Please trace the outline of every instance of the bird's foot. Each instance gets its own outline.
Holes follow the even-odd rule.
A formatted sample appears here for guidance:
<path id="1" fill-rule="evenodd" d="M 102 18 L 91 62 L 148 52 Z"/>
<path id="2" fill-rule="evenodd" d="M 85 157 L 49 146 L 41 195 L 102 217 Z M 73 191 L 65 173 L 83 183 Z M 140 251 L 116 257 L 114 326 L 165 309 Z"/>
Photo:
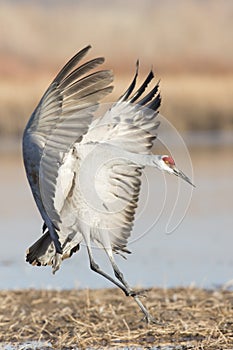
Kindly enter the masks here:
<path id="1" fill-rule="evenodd" d="M 161 326 L 165 325 L 164 324 L 156 319 L 149 313 L 148 313 L 143 317 L 142 321 L 144 321 L 148 324 L 155 324 Z"/>
<path id="2" fill-rule="evenodd" d="M 134 296 L 134 299 L 140 308 L 142 312 L 144 315 L 144 316 L 143 320 L 147 322 L 147 324 L 154 324 L 161 325 L 163 324 L 158 321 L 153 317 L 151 315 L 148 310 L 143 304 L 139 298 L 138 296 Z"/>

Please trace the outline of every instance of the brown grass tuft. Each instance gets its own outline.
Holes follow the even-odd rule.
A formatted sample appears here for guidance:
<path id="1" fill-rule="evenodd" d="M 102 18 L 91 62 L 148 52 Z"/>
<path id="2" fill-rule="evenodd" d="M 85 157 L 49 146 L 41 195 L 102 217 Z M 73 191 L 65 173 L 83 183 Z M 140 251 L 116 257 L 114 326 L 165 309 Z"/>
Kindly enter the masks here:
<path id="1" fill-rule="evenodd" d="M 93 347 L 97 348 L 110 347 L 128 347 L 179 346 L 183 349 L 229 349 L 233 347 L 233 292 L 220 290 L 210 291 L 193 288 L 176 288 L 174 289 L 155 289 L 149 290 L 145 302 L 150 311 L 162 325 L 147 325 L 141 320 L 142 315 L 131 298 L 124 297 L 120 291 L 114 289 L 102 290 L 79 290 L 59 291 L 38 290 L 0 291 L 0 343 L 21 343 L 27 341 L 50 341 L 54 349 L 68 349 Z"/>

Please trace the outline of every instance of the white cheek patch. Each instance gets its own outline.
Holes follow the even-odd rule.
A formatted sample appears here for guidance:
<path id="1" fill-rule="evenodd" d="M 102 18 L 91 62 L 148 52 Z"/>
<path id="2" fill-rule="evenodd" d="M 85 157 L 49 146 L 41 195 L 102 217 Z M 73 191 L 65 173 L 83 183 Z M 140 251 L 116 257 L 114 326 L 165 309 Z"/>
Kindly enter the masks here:
<path id="1" fill-rule="evenodd" d="M 167 172 L 172 174 L 173 173 L 173 169 L 168 165 L 161 159 L 160 163 L 161 167 L 161 170 L 163 170 Z"/>

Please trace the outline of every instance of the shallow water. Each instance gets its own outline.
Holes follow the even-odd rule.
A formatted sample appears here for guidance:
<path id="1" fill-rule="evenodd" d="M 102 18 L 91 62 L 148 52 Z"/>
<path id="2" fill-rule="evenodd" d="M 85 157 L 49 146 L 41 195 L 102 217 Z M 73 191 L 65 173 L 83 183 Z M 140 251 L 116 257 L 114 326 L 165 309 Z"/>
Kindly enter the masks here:
<path id="1" fill-rule="evenodd" d="M 27 341 L 29 342 L 21 343 L 12 343 L 14 344 L 8 343 L 0 343 L 0 349 L 9 350 L 38 350 L 36 349 L 47 350 L 52 349 L 52 347 L 51 343 L 47 342 L 35 341 Z"/>
<path id="2" fill-rule="evenodd" d="M 175 177 L 165 176 L 166 184 L 162 174 L 150 169 L 143 175 L 143 185 L 138 213 L 130 243 L 129 248 L 133 253 L 129 255 L 127 261 L 117 256 L 117 261 L 126 278 L 131 285 L 147 287 L 154 286 L 168 287 L 181 285 L 186 286 L 192 284 L 202 287 L 210 288 L 226 284 L 229 288 L 233 286 L 233 257 L 232 253 L 233 239 L 232 231 L 233 223 L 232 211 L 233 185 L 232 179 L 233 167 L 232 149 L 228 148 L 204 149 L 192 152 L 191 156 L 194 170 L 194 180 L 197 187 L 192 194 L 191 203 L 186 214 L 184 214 L 190 193 L 190 186 L 185 183 L 179 183 Z M 1 155 L 0 160 L 0 237 L 1 241 L 0 250 L 0 289 L 37 288 L 98 288 L 111 287 L 110 283 L 103 278 L 90 271 L 85 246 L 70 259 L 66 260 L 57 274 L 53 276 L 49 267 L 42 268 L 31 266 L 25 262 L 25 250 L 40 236 L 42 222 L 34 203 L 27 183 L 20 156 Z M 184 215 L 183 222 L 169 235 L 166 230 L 171 211 L 176 200 L 177 189 L 180 189 L 179 202 L 176 209 L 175 218 L 170 224 L 169 229 L 174 227 Z M 102 267 L 110 272 L 109 264 L 104 255 L 99 249 L 95 249 L 96 258 Z M 179 167 L 185 170 L 190 175 L 185 163 L 179 158 Z"/>

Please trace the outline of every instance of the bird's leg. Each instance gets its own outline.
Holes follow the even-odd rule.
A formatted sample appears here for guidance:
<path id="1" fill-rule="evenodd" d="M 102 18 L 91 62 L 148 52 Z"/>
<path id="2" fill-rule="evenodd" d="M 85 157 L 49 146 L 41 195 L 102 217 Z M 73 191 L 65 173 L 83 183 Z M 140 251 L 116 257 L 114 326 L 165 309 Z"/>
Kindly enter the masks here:
<path id="1" fill-rule="evenodd" d="M 127 287 L 121 284 L 106 273 L 102 270 L 101 270 L 99 266 L 94 260 L 94 259 L 90 245 L 87 244 L 87 242 L 86 241 L 87 246 L 87 248 L 90 264 L 90 268 L 97 273 L 101 275 L 107 279 L 118 287 L 128 296 L 130 293 L 130 292 Z"/>
<path id="2" fill-rule="evenodd" d="M 114 264 L 113 267 L 115 275 L 129 291 L 129 296 L 133 297 L 136 302 L 143 313 L 144 315 L 144 317 L 147 323 L 157 323 L 157 321 L 152 317 L 147 309 L 139 298 L 140 292 L 138 293 L 131 288 L 125 280 L 122 272 L 120 272 L 120 271 L 116 264 Z"/>
<path id="3" fill-rule="evenodd" d="M 143 304 L 139 298 L 138 295 L 133 295 L 134 299 L 143 313 L 144 314 L 144 318 L 147 323 L 152 323 L 161 324 L 152 316 L 151 315 L 147 309 Z"/>
<path id="4" fill-rule="evenodd" d="M 112 266 L 114 273 L 116 277 L 125 287 L 128 291 L 127 296 L 131 296 L 133 297 L 137 294 L 129 285 L 125 279 L 123 274 L 119 269 L 115 261 L 113 256 L 112 251 L 106 250 L 106 252 L 108 256 Z"/>
<path id="5" fill-rule="evenodd" d="M 158 323 L 150 314 L 146 307 L 143 304 L 139 298 L 139 294 L 141 293 L 138 293 L 132 289 L 126 281 L 123 274 L 119 269 L 115 261 L 111 250 L 106 250 L 106 252 L 109 258 L 116 277 L 125 287 L 129 292 L 127 295 L 130 296 L 132 296 L 136 302 L 143 313 L 144 315 L 144 317 L 147 323 Z"/>

